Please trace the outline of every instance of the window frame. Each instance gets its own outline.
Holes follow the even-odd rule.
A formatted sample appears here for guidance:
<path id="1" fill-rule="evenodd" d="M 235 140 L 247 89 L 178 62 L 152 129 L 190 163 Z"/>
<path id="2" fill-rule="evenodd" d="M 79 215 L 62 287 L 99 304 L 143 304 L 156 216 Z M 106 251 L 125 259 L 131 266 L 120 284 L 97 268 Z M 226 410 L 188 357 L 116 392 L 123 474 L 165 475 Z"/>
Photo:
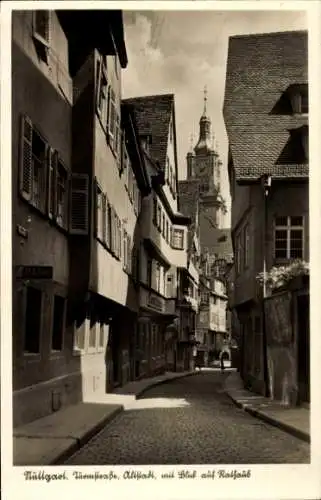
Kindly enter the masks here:
<path id="1" fill-rule="evenodd" d="M 274 229 L 273 233 L 274 237 L 274 247 L 273 251 L 274 259 L 277 262 L 291 261 L 292 260 L 300 259 L 304 260 L 305 256 L 305 217 L 302 215 L 276 215 L 274 218 Z M 296 230 L 301 231 L 302 237 L 302 257 L 291 257 L 291 232 Z M 277 249 L 276 248 L 276 231 L 286 231 L 286 257 L 277 257 L 276 253 Z M 297 217 L 301 217 L 301 225 L 292 225 L 291 219 Z M 286 218 L 286 225 L 277 224 L 277 219 L 282 217 Z"/>
<path id="2" fill-rule="evenodd" d="M 177 228 L 173 227 L 172 230 L 172 235 L 171 246 L 173 249 L 180 250 L 184 250 L 185 246 L 185 238 L 184 229 Z M 180 245 L 175 243 L 175 238 L 177 235 L 177 234 L 181 235 L 181 243 Z"/>
<path id="3" fill-rule="evenodd" d="M 50 46 L 51 36 L 51 12 L 50 10 L 42 9 L 37 9 L 39 10 L 34 10 L 32 13 L 32 30 L 33 38 L 43 46 L 46 50 L 47 51 L 48 50 Z M 46 23 L 47 21 L 48 27 L 47 25 L 48 34 L 47 38 L 43 37 L 44 36 L 38 32 L 37 27 L 37 16 L 41 13 L 46 13 L 47 17 Z"/>

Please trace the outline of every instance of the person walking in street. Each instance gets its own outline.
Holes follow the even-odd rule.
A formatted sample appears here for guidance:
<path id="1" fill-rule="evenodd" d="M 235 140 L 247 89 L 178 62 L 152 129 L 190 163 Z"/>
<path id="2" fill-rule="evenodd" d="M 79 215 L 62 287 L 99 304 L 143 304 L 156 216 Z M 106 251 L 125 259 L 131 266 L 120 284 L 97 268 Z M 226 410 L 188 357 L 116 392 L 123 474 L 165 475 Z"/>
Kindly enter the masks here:
<path id="1" fill-rule="evenodd" d="M 222 353 L 221 352 L 220 359 L 220 363 L 221 373 L 223 373 L 225 368 L 224 363 L 224 358 Z"/>

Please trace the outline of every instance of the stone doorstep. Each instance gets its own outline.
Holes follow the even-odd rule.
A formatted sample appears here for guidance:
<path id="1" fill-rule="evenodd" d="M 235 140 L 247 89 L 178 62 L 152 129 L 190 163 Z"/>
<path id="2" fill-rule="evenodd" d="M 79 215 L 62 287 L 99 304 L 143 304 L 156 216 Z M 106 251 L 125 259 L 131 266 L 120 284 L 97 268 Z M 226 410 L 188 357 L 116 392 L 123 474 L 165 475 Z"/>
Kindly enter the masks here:
<path id="1" fill-rule="evenodd" d="M 89 403 L 80 403 L 78 404 L 69 406 L 62 410 L 14 429 L 13 432 L 13 461 L 14 465 L 52 465 L 61 463 L 65 460 L 86 443 L 108 423 L 112 419 L 123 410 L 123 405 L 108 405 Z"/>

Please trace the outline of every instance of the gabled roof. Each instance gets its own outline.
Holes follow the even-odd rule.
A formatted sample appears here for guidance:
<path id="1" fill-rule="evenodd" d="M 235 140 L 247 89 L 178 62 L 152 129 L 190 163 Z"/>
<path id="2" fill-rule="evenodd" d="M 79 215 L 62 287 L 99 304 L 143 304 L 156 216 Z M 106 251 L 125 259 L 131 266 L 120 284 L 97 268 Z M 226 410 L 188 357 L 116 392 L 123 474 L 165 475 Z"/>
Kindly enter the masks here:
<path id="1" fill-rule="evenodd" d="M 123 100 L 132 107 L 134 113 L 140 136 L 151 136 L 152 141 L 149 147 L 150 155 L 154 161 L 158 161 L 161 169 L 165 170 L 168 143 L 169 127 L 174 105 L 174 94 L 166 94 L 162 95 L 145 96 L 127 99 Z"/>
<path id="2" fill-rule="evenodd" d="M 289 140 L 290 130 L 308 124 L 308 117 L 304 115 L 295 115 L 275 110 L 275 106 L 292 85 L 308 84 L 308 59 L 307 55 L 308 39 L 306 30 L 230 37 L 228 53 L 224 105 L 224 116 L 236 180 L 241 183 L 250 180 L 256 180 L 264 174 L 269 174 L 276 178 L 307 178 L 309 166 L 298 159 L 286 165 L 278 162 Z"/>

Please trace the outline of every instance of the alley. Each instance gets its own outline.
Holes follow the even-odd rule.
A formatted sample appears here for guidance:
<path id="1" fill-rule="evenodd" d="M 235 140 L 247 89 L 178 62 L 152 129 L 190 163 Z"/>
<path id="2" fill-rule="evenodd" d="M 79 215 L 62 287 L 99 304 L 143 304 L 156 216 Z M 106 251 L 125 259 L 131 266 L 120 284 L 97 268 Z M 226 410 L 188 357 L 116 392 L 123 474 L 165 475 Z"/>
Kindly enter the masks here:
<path id="1" fill-rule="evenodd" d="M 68 460 L 67 465 L 111 465 L 186 464 L 200 464 L 309 463 L 309 445 L 268 424 L 262 422 L 236 407 L 224 392 L 223 383 L 226 376 L 217 371 L 204 371 L 199 374 L 177 380 L 152 388 L 139 400 L 135 401 L 132 408 L 124 412 L 105 428 L 85 446 Z"/>

